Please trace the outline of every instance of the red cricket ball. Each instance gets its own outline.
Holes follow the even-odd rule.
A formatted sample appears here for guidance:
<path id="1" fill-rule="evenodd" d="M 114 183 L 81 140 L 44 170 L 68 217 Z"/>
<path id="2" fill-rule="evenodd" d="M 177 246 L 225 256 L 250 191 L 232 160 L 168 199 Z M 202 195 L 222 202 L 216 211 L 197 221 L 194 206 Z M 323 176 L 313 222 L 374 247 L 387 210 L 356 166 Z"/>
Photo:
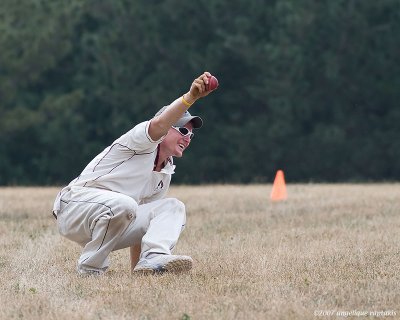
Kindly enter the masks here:
<path id="1" fill-rule="evenodd" d="M 207 78 L 209 78 L 209 82 L 207 86 L 206 84 L 206 90 L 208 91 L 212 91 L 216 89 L 219 85 L 217 78 L 213 76 L 209 77 Z"/>

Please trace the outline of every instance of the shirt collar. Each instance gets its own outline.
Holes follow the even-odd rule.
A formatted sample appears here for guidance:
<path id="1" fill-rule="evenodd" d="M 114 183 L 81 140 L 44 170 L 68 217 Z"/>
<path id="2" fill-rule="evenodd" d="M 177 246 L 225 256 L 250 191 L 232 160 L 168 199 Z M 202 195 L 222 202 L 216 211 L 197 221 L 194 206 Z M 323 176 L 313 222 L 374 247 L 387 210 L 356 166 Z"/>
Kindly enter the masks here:
<path id="1" fill-rule="evenodd" d="M 168 174 L 173 174 L 175 171 L 176 166 L 173 163 L 173 159 L 174 158 L 170 157 L 166 160 L 166 163 L 164 167 L 162 168 L 160 172 Z"/>

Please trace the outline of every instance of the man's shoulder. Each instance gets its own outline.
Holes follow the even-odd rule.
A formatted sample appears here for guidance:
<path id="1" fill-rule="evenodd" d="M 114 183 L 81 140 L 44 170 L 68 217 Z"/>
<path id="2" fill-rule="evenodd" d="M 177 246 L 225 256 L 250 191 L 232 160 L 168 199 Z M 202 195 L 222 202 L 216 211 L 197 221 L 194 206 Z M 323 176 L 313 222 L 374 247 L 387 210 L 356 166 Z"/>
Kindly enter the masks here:
<path id="1" fill-rule="evenodd" d="M 149 150 L 154 151 L 157 147 L 157 145 L 162 141 L 153 141 L 149 135 L 148 131 L 151 120 L 147 120 L 140 123 L 136 125 L 130 130 L 117 139 L 114 143 L 119 143 L 125 145 L 131 149 L 138 151 Z"/>

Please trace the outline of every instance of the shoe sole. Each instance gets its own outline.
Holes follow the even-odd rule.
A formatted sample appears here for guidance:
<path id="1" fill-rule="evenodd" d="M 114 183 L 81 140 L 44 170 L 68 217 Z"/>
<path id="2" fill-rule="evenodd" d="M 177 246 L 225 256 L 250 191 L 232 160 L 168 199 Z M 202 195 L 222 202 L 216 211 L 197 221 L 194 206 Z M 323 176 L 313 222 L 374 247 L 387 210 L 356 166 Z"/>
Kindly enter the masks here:
<path id="1" fill-rule="evenodd" d="M 105 273 L 97 272 L 78 272 L 78 275 L 83 278 L 92 277 L 100 277 Z"/>
<path id="2" fill-rule="evenodd" d="M 132 273 L 137 274 L 144 275 L 161 274 L 166 272 L 171 273 L 179 273 L 189 271 L 192 267 L 192 261 L 188 259 L 178 259 L 169 262 L 164 265 L 159 267 L 156 269 L 149 267 L 143 267 L 139 269 L 133 270 Z"/>

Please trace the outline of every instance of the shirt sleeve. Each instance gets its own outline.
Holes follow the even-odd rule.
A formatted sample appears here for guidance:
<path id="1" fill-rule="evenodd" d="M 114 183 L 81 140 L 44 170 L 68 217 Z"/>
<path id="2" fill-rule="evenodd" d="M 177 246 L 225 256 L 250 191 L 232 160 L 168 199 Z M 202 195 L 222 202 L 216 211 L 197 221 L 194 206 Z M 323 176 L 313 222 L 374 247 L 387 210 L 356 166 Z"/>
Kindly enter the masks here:
<path id="1" fill-rule="evenodd" d="M 115 142 L 127 147 L 130 149 L 137 151 L 154 151 L 159 143 L 165 138 L 163 137 L 156 141 L 152 140 L 148 132 L 150 123 L 150 120 L 141 123 L 137 125 L 119 138 Z"/>

